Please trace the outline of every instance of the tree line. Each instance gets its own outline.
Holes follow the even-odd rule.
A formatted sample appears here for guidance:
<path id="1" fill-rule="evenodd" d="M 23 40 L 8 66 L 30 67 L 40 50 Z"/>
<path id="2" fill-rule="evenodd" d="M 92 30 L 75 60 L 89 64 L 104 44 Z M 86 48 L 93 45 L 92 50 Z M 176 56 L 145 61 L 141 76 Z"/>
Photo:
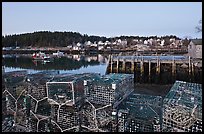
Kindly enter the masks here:
<path id="1" fill-rule="evenodd" d="M 118 39 L 125 40 L 126 38 L 128 45 L 134 39 L 136 39 L 141 40 L 139 39 L 145 40 L 151 38 L 156 39 L 160 37 L 155 36 L 145 37 L 133 36 L 129 36 L 111 37 L 111 38 L 96 36 L 93 35 L 89 36 L 86 34 L 83 35 L 77 32 L 60 32 L 54 31 L 56 32 L 44 31 L 39 31 L 37 32 L 21 34 L 8 35 L 2 36 L 2 46 L 5 47 L 17 47 L 15 46 L 22 47 L 29 47 L 27 46 L 36 47 L 65 47 L 70 45 L 74 45 L 79 42 L 83 44 L 88 41 L 91 41 L 92 43 L 100 41 L 104 42 L 106 41 L 113 42 Z M 179 38 L 173 35 L 169 35 L 171 36 L 165 36 L 161 38 L 174 38 L 178 39 Z"/>

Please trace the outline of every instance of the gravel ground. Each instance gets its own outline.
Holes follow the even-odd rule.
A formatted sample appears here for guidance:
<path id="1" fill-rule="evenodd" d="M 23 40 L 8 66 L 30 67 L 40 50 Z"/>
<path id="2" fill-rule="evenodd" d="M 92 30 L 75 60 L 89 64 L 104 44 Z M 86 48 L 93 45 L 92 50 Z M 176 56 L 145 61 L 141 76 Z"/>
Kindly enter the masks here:
<path id="1" fill-rule="evenodd" d="M 135 93 L 143 94 L 152 95 L 165 97 L 173 85 L 173 84 L 164 85 L 150 84 L 135 84 Z"/>

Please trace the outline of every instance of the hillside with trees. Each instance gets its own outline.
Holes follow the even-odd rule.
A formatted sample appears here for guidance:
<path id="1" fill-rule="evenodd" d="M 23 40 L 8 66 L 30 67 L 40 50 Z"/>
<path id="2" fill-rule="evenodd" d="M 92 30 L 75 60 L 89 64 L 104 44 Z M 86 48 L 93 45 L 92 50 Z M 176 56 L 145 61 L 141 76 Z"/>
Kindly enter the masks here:
<path id="1" fill-rule="evenodd" d="M 131 43 L 133 39 L 137 39 L 140 40 L 140 39 L 144 40 L 152 38 L 157 39 L 157 38 L 161 38 L 165 39 L 174 38 L 178 39 L 179 38 L 173 35 L 161 37 L 153 36 L 148 37 L 130 36 L 123 36 L 110 38 L 97 36 L 89 36 L 86 34 L 83 35 L 77 32 L 56 32 L 44 31 L 40 31 L 39 32 L 20 34 L 8 35 L 2 36 L 2 46 L 5 47 L 15 47 L 17 43 L 18 48 L 19 47 L 44 47 L 64 47 L 77 44 L 79 42 L 83 44 L 88 41 L 91 41 L 92 43 L 100 41 L 104 42 L 107 41 L 113 42 L 118 39 L 125 40 L 127 40 L 128 45 L 129 44 Z"/>

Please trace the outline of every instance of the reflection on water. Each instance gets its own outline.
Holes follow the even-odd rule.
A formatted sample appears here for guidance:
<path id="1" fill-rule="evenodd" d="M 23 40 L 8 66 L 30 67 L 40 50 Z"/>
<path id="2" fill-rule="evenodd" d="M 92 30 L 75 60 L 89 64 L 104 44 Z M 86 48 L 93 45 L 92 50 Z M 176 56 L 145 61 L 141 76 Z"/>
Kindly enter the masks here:
<path id="1" fill-rule="evenodd" d="M 31 56 L 32 55 L 3 55 L 3 64 L 5 67 L 5 72 L 13 71 L 18 70 L 25 70 L 25 69 L 29 72 L 35 72 L 47 70 L 57 70 L 61 73 L 76 73 L 93 72 L 97 72 L 101 74 L 105 74 L 107 62 L 108 60 L 108 55 L 103 55 L 97 54 L 99 55 L 68 55 L 61 57 L 52 57 L 51 59 L 45 60 L 33 60 Z"/>

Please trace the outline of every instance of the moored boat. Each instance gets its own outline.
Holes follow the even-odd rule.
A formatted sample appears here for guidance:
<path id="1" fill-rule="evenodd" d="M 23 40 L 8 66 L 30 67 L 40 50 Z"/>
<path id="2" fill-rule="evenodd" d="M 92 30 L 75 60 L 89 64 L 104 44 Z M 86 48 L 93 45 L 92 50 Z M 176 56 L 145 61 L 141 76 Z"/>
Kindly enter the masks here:
<path id="1" fill-rule="evenodd" d="M 64 53 L 59 51 L 58 49 L 57 53 L 53 53 L 53 56 L 64 56 Z"/>
<path id="2" fill-rule="evenodd" d="M 35 60 L 43 60 L 50 59 L 50 56 L 49 56 L 44 53 L 40 52 L 38 53 L 33 53 L 32 58 Z"/>

